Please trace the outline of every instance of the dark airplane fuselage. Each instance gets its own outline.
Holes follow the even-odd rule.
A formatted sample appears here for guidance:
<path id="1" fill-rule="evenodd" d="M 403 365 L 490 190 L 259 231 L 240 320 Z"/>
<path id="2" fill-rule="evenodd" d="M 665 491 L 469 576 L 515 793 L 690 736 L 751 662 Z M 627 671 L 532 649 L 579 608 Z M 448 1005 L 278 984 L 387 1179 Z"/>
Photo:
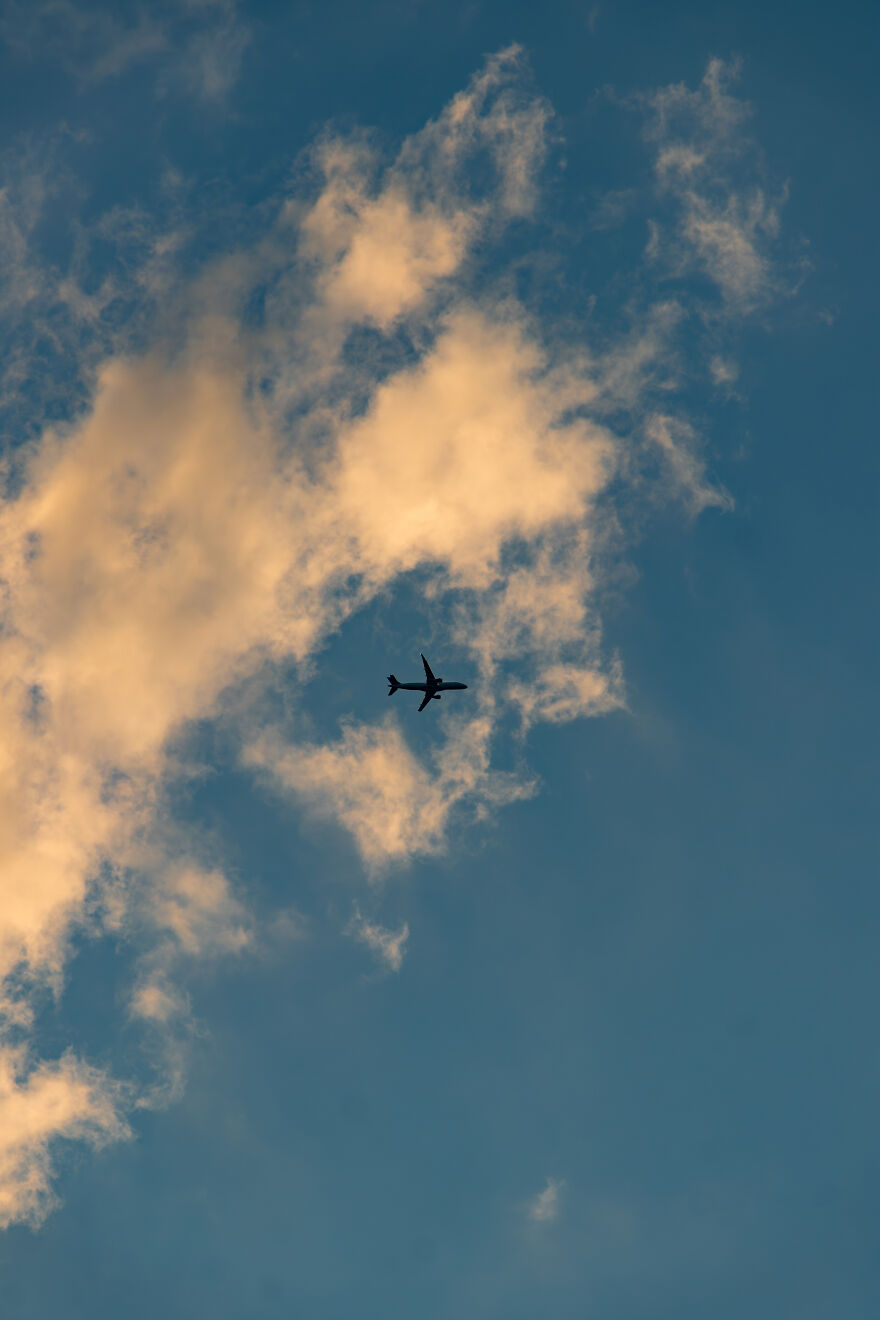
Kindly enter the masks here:
<path id="1" fill-rule="evenodd" d="M 396 688 L 403 690 L 409 690 L 427 692 L 427 691 L 440 692 L 450 690 L 463 690 L 467 688 L 466 684 L 455 682 L 441 682 L 434 684 L 429 684 L 425 682 L 419 683 L 397 683 Z"/>

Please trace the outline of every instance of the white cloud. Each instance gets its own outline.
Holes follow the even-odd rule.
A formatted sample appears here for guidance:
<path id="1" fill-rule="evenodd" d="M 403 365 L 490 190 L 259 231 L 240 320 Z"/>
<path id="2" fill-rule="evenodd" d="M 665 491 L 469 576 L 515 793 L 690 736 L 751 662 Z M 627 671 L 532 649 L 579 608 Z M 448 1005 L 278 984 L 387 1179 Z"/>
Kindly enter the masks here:
<path id="1" fill-rule="evenodd" d="M 554 1221 L 558 1216 L 560 1208 L 560 1194 L 565 1186 L 565 1179 L 548 1178 L 545 1187 L 528 1205 L 528 1216 L 534 1223 L 545 1223 Z"/>

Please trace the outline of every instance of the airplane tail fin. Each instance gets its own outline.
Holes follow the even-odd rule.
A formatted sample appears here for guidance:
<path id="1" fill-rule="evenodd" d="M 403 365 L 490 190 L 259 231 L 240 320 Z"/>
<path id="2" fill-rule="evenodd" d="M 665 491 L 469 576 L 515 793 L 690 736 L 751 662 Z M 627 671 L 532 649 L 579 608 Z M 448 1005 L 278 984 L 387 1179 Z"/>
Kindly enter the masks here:
<path id="1" fill-rule="evenodd" d="M 390 686 L 388 696 L 393 695 L 398 690 L 399 684 L 395 676 L 393 674 L 389 675 L 387 680 Z"/>

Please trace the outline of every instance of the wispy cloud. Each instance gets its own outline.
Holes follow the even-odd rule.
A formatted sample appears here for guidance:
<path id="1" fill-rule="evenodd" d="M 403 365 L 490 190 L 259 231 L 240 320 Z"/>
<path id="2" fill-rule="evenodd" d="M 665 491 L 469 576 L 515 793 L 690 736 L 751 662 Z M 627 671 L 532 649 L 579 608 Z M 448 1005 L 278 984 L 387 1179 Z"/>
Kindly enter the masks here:
<path id="1" fill-rule="evenodd" d="M 48 59 L 56 61 L 83 84 L 117 77 L 130 67 L 165 50 L 168 45 L 168 35 L 162 23 L 145 12 L 138 14 L 135 22 L 130 23 L 106 7 L 76 3 L 72 0 L 36 0 L 35 4 L 12 0 L 5 7 L 0 29 L 7 44 L 20 55 L 32 59 Z"/>
<path id="2" fill-rule="evenodd" d="M 238 80 L 244 56 L 251 39 L 250 29 L 238 16 L 236 0 L 207 0 L 200 3 L 189 3 L 183 6 L 192 13 L 201 15 L 201 23 L 188 33 L 180 58 L 165 69 L 160 87 L 165 88 L 174 81 L 203 101 L 215 105 L 226 100 Z"/>
<path id="3" fill-rule="evenodd" d="M 733 386 L 739 376 L 739 368 L 736 362 L 719 354 L 717 354 L 711 358 L 709 365 L 711 377 L 715 384 L 721 387 Z"/>
<path id="4" fill-rule="evenodd" d="M 390 718 L 379 724 L 346 726 L 338 740 L 329 744 L 283 743 L 269 735 L 247 747 L 244 763 L 269 772 L 276 786 L 293 793 L 319 813 L 336 821 L 351 833 L 369 873 L 378 874 L 389 865 L 440 852 L 445 845 L 450 815 L 464 801 L 477 813 L 529 796 L 533 786 L 519 777 L 492 768 L 490 758 L 491 722 L 486 716 L 456 721 L 430 765 L 423 764 L 410 750 L 398 725 Z"/>
<path id="5" fill-rule="evenodd" d="M 157 0 L 128 17 L 122 8 L 74 0 L 10 0 L 4 7 L 0 30 L 5 43 L 23 59 L 54 62 L 74 78 L 81 90 L 117 78 L 139 65 L 152 64 L 158 73 L 157 89 L 161 94 L 174 84 L 203 100 L 216 102 L 228 94 L 238 77 L 242 56 L 250 38 L 249 29 L 238 19 L 236 0 Z"/>
<path id="6" fill-rule="evenodd" d="M 548 1178 L 544 1189 L 536 1195 L 528 1205 L 528 1217 L 535 1223 L 545 1223 L 554 1221 L 558 1217 L 560 1210 L 560 1196 L 565 1186 L 565 1179 Z"/>
<path id="7" fill-rule="evenodd" d="M 779 231 L 779 213 L 785 192 L 768 197 L 765 189 L 751 180 L 754 148 L 744 129 L 751 112 L 747 103 L 736 98 L 731 90 L 740 73 L 738 63 L 711 59 L 699 87 L 691 91 L 683 83 L 663 88 L 642 99 L 649 112 L 645 135 L 655 148 L 655 173 L 659 192 L 675 201 L 677 216 L 672 228 L 655 228 L 651 251 L 680 274 L 695 265 L 715 284 L 728 308 L 742 314 L 760 304 L 781 287 L 771 259 L 772 244 Z"/>
<path id="8" fill-rule="evenodd" d="M 646 435 L 661 456 L 669 482 L 675 493 L 679 494 L 695 515 L 709 507 L 732 508 L 732 501 L 727 492 L 710 484 L 706 476 L 705 464 L 698 450 L 695 432 L 687 422 L 661 413 L 654 413 L 646 420 Z"/>
<path id="9" fill-rule="evenodd" d="M 409 935 L 409 926 L 405 922 L 396 932 L 361 916 L 360 910 L 356 907 L 354 916 L 347 929 L 349 934 L 366 945 L 387 968 L 396 973 L 401 968 Z"/>
<path id="10" fill-rule="evenodd" d="M 530 88 L 518 49 L 492 57 L 465 90 L 388 162 L 362 137 L 324 136 L 314 150 L 309 186 L 280 199 L 263 232 L 184 279 L 175 275 L 173 230 L 144 222 L 137 287 L 161 290 L 167 318 L 139 322 L 146 349 L 109 340 L 90 380 L 89 404 L 31 444 L 0 513 L 2 604 L 0 711 L 5 732 L 0 757 L 0 968 L 11 1040 L 26 1032 L 35 986 L 61 991 L 72 934 L 91 929 L 136 935 L 131 1016 L 174 1041 L 189 1017 L 185 970 L 196 959 L 232 956 L 260 944 L 243 889 L 206 848 L 182 844 L 169 822 L 168 792 L 180 770 L 173 743 L 192 720 L 226 719 L 254 775 L 348 831 L 370 876 L 447 847 L 455 820 L 485 816 L 535 790 L 528 770 L 502 771 L 494 760 L 500 731 L 606 712 L 625 700 L 620 663 L 604 651 L 596 601 L 625 489 L 683 493 L 693 511 L 724 500 L 707 479 L 693 428 L 674 408 L 680 303 L 660 297 L 619 337 L 580 347 L 477 270 L 482 250 L 536 207 L 550 108 Z M 452 638 L 480 675 L 427 758 L 414 754 L 393 714 L 373 723 L 350 722 L 321 742 L 296 720 L 268 726 L 253 695 L 294 664 L 305 683 L 330 632 L 409 575 L 419 573 Z M 100 1141 L 124 1136 L 124 1092 L 77 1061 L 33 1065 L 19 1052 L 6 1070 L 10 1113 L 21 1114 L 63 1085 L 68 1099 L 0 1165 L 7 1217 L 32 1216 L 48 1203 L 50 1142 L 64 1135 Z M 683 104 L 721 126 L 738 120 L 716 70 L 697 94 L 671 89 L 653 99 L 660 153 L 672 149 L 669 125 Z M 406 934 L 360 919 L 357 934 L 395 970 L 403 956 Z M 104 233 L 138 230 L 139 217 L 108 217 Z M 682 158 L 663 175 L 680 180 L 703 168 Z M 27 248 L 27 205 L 9 230 Z M 24 308 L 32 296 L 27 279 L 7 295 Z M 560 1184 L 551 1181 L 537 1202 L 555 1209 Z M 41 271 L 43 309 L 59 284 Z"/>

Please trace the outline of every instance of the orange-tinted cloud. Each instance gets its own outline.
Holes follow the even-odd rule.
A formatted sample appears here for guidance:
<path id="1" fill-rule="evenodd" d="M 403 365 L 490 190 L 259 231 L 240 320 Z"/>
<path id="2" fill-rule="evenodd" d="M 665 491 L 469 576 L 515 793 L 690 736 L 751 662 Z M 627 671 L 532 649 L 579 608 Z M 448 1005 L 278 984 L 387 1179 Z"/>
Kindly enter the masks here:
<path id="1" fill-rule="evenodd" d="M 780 286 L 770 256 L 771 241 L 778 235 L 780 198 L 772 201 L 760 186 L 735 182 L 730 169 L 748 146 L 743 129 L 750 112 L 749 105 L 732 95 L 731 88 L 739 73 L 738 64 L 711 58 L 699 87 L 692 91 L 682 84 L 666 87 L 645 98 L 651 112 L 646 134 L 656 145 L 656 176 L 661 192 L 674 199 L 679 209 L 674 234 L 662 236 L 655 230 L 653 252 L 665 255 L 679 271 L 696 264 L 717 287 L 728 309 L 741 313 L 759 305 Z"/>
<path id="2" fill-rule="evenodd" d="M 603 653 L 594 601 L 605 532 L 603 506 L 611 480 L 627 476 L 626 444 L 607 418 L 622 411 L 646 415 L 650 378 L 666 358 L 678 310 L 664 302 L 623 342 L 593 355 L 565 344 L 514 300 L 472 291 L 467 272 L 478 242 L 534 207 L 548 108 L 523 89 L 515 49 L 501 53 L 383 170 L 363 141 L 323 142 L 316 195 L 284 205 L 271 232 L 248 249 L 222 257 L 187 290 L 193 310 L 175 345 L 108 359 L 97 376 L 91 405 L 74 424 L 42 435 L 25 464 L 22 488 L 0 508 L 0 707 L 5 729 L 0 755 L 0 975 L 8 988 L 0 1006 L 19 1032 L 28 1025 L 28 986 L 42 980 L 61 990 L 71 932 L 84 927 L 136 931 L 143 945 L 130 1004 L 133 1017 L 164 1030 L 188 1013 L 187 995 L 175 984 L 188 960 L 258 948 L 244 896 L 216 860 L 182 849 L 165 819 L 164 802 L 175 772 L 173 741 L 192 720 L 226 718 L 236 726 L 246 766 L 350 833 L 369 874 L 444 849 L 458 814 L 482 815 L 534 791 L 528 774 L 502 773 L 492 759 L 499 722 L 512 714 L 518 727 L 600 713 L 623 702 L 620 667 Z M 261 726 L 247 697 L 280 664 L 308 666 L 347 616 L 415 570 L 430 574 L 456 643 L 471 655 L 481 678 L 444 724 L 445 738 L 428 761 L 413 753 L 393 715 L 375 723 L 349 723 L 327 742 Z M 71 1057 L 27 1070 L 22 1052 L 7 1054 L 0 1095 L 11 1135 L 0 1149 L 0 1211 L 7 1219 L 38 1216 L 50 1200 L 50 1143 L 61 1136 L 110 1141 L 125 1135 L 119 1088 Z M 707 485 L 686 426 L 665 412 L 649 424 L 648 436 L 696 507 L 719 500 Z M 402 957 L 403 938 L 366 925 L 361 934 L 391 962 Z M 345 355 L 352 330 L 383 337 L 384 357 Z M 264 323 L 247 321 L 241 311 L 255 285 L 268 290 Z"/>
<path id="3" fill-rule="evenodd" d="M 55 1203 L 52 1182 L 51 1145 L 59 1139 L 83 1140 L 95 1147 L 130 1136 L 130 1130 L 120 1111 L 124 1100 L 122 1089 L 101 1073 L 67 1053 L 60 1060 L 30 1068 L 23 1048 L 0 1047 L 0 1229 L 21 1220 L 38 1225 Z"/>

